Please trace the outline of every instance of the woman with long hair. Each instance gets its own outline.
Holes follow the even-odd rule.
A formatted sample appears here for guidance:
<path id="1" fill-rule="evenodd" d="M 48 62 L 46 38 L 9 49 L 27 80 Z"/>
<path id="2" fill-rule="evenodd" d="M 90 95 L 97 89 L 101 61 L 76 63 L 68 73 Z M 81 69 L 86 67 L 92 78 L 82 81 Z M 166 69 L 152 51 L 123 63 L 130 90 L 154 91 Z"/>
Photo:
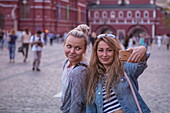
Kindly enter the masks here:
<path id="1" fill-rule="evenodd" d="M 62 76 L 62 104 L 60 108 L 63 113 L 85 113 L 85 105 L 86 107 L 85 98 L 86 93 L 85 88 L 85 81 L 87 74 L 87 63 L 84 57 L 87 48 L 88 40 L 87 36 L 89 27 L 87 25 L 83 24 L 82 24 L 77 27 L 69 32 L 64 43 L 64 51 L 65 55 L 67 58 L 66 62 L 64 64 L 64 68 Z"/>
<path id="2" fill-rule="evenodd" d="M 16 44 L 17 36 L 16 35 L 16 31 L 12 29 L 11 32 L 11 33 L 8 38 L 8 43 L 9 53 L 9 57 L 10 61 L 8 62 L 12 63 L 10 62 L 14 63 L 15 61 L 15 56 Z"/>
<path id="3" fill-rule="evenodd" d="M 29 46 L 31 34 L 28 28 L 26 28 L 22 35 L 22 41 L 23 53 L 22 51 L 24 58 L 23 62 L 26 62 L 28 56 Z"/>
<path id="4" fill-rule="evenodd" d="M 138 83 L 137 79 L 143 72 L 146 68 L 147 66 L 146 62 L 148 57 L 149 57 L 149 53 L 146 54 L 146 48 L 143 46 L 132 48 L 129 50 L 133 51 L 127 62 L 124 62 L 119 59 L 119 51 L 122 50 L 120 45 L 118 41 L 113 34 L 102 34 L 97 36 L 97 39 L 95 43 L 89 65 L 88 70 L 89 71 L 87 79 L 87 92 L 86 101 L 87 99 L 86 113 L 139 113 L 137 106 L 126 77 L 125 76 L 124 72 L 127 73 L 128 77 L 132 83 L 136 95 L 143 113 L 148 113 L 151 111 L 150 110 L 143 100 L 138 91 Z"/>

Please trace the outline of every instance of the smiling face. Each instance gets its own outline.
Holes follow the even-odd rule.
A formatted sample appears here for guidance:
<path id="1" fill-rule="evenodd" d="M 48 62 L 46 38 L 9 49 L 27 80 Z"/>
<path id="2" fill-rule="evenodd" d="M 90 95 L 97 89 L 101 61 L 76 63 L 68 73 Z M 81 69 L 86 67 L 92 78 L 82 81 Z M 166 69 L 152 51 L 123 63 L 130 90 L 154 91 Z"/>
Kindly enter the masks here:
<path id="1" fill-rule="evenodd" d="M 66 56 L 69 60 L 71 65 L 75 65 L 81 61 L 83 59 L 83 55 L 86 51 L 85 42 L 84 38 L 81 38 L 75 37 L 71 35 L 69 35 L 66 40 L 66 41 L 64 45 L 64 51 Z"/>
<path id="2" fill-rule="evenodd" d="M 101 40 L 98 44 L 97 49 L 97 54 L 99 61 L 103 64 L 106 69 L 109 67 L 110 67 L 110 66 L 112 63 L 114 59 L 114 51 L 106 42 L 102 41 Z"/>

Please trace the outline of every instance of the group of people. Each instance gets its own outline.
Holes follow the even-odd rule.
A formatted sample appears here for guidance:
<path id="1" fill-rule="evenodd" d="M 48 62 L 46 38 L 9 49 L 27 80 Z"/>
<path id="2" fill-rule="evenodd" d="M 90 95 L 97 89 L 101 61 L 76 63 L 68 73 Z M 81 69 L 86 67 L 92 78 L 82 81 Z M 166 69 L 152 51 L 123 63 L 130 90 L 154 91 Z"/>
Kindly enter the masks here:
<path id="1" fill-rule="evenodd" d="M 88 37 L 89 27 L 85 24 L 81 24 L 69 32 L 68 33 L 64 42 L 64 52 L 67 59 L 64 64 L 62 76 L 62 96 L 61 100 L 62 104 L 60 110 L 64 113 L 149 113 L 151 112 L 149 108 L 144 101 L 138 91 L 139 91 L 138 82 L 138 78 L 143 72 L 147 67 L 147 59 L 149 58 L 150 54 L 144 46 L 135 47 L 128 50 L 133 52 L 132 53 L 126 62 L 119 59 L 119 51 L 122 50 L 119 42 L 113 34 L 102 34 L 98 35 L 93 47 L 90 61 L 88 63 L 84 56 L 86 52 L 88 43 Z"/>
<path id="2" fill-rule="evenodd" d="M 126 49 L 129 48 L 131 48 L 137 46 L 141 46 L 141 45 L 146 47 L 144 48 L 148 49 L 149 46 L 152 47 L 153 38 L 148 34 L 144 32 L 143 32 L 139 34 L 132 34 L 132 33 L 128 36 L 127 37 L 124 42 L 123 44 Z"/>
<path id="3" fill-rule="evenodd" d="M 162 44 L 165 44 L 166 45 L 166 49 L 169 50 L 170 40 L 170 34 L 165 34 L 162 36 L 159 34 L 157 37 L 157 44 L 159 49 L 160 49 Z"/>
<path id="4" fill-rule="evenodd" d="M 152 45 L 153 43 L 157 44 L 158 49 L 160 49 L 163 43 L 164 45 L 165 43 L 167 50 L 169 50 L 170 40 L 170 34 L 166 34 L 162 35 L 158 34 L 157 36 L 153 37 L 152 37 L 148 34 L 144 32 L 143 32 L 138 35 L 140 36 L 136 36 L 131 34 L 128 38 L 129 40 L 128 39 L 129 44 L 128 42 L 128 47 L 130 48 L 136 45 L 142 45 L 146 47 L 147 50 L 150 46 L 150 49 L 152 49 Z"/>
<path id="5" fill-rule="evenodd" d="M 31 44 L 31 48 L 33 53 L 33 63 L 32 70 L 40 71 L 39 67 L 40 65 L 41 58 L 41 54 L 44 43 L 44 39 L 41 35 L 41 31 L 36 31 L 38 32 L 34 35 L 31 35 L 31 33 L 27 27 L 22 34 L 21 38 L 21 42 L 20 51 L 23 55 L 24 59 L 23 58 L 23 62 L 26 62 L 27 61 L 29 49 L 29 48 Z M 14 63 L 15 61 L 16 42 L 18 38 L 18 37 L 15 30 L 13 28 L 7 36 L 8 47 L 9 53 L 9 61 L 10 63 Z M 0 33 L 1 34 L 0 37 L 3 37 L 4 33 Z"/>
<path id="6" fill-rule="evenodd" d="M 151 112 L 149 108 L 144 101 L 139 93 L 138 78 L 143 72 L 147 67 L 147 59 L 149 58 L 150 54 L 144 46 L 133 47 L 127 50 L 132 51 L 132 53 L 126 62 L 119 59 L 119 51 L 122 50 L 121 46 L 117 38 L 112 34 L 101 34 L 97 36 L 93 46 L 91 58 L 89 62 L 84 57 L 86 53 L 88 42 L 89 27 L 85 24 L 81 24 L 67 33 L 64 43 L 64 52 L 67 59 L 64 64 L 62 76 L 62 96 L 61 100 L 62 104 L 60 108 L 63 113 L 149 113 Z M 28 29 L 26 29 L 22 36 L 22 43 L 24 59 L 23 62 L 26 62 L 28 55 L 29 44 L 33 52 L 33 56 L 34 58 L 33 63 L 32 70 L 40 71 L 39 65 L 40 65 L 42 49 L 45 43 L 43 38 L 41 35 L 41 31 L 37 31 L 36 35 L 31 35 Z M 16 34 L 13 29 L 8 39 L 10 56 L 10 62 L 15 62 L 15 45 L 17 38 Z"/>

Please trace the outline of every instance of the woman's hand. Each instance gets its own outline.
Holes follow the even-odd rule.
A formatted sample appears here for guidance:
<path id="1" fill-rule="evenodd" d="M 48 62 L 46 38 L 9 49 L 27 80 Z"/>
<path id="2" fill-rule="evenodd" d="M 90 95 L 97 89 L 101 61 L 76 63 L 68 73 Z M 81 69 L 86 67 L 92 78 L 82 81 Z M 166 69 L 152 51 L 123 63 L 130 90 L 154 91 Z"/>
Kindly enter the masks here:
<path id="1" fill-rule="evenodd" d="M 128 49 L 126 50 L 132 50 L 133 51 L 129 58 L 128 58 L 127 62 L 137 63 L 141 61 L 145 61 L 146 59 L 146 51 L 147 51 L 145 47 L 143 46 L 138 46 L 140 47 L 136 47 Z"/>

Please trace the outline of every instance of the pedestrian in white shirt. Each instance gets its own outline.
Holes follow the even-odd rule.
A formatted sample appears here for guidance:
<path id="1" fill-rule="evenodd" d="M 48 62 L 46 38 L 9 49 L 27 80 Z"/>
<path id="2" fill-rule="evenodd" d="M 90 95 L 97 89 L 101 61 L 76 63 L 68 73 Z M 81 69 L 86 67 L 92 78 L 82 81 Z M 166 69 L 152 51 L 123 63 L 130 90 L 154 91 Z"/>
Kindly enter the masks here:
<path id="1" fill-rule="evenodd" d="M 39 67 L 41 59 L 41 55 L 43 46 L 44 44 L 44 40 L 42 36 L 41 38 L 41 31 L 37 31 L 36 35 L 33 35 L 30 40 L 30 42 L 32 46 L 33 56 L 34 57 L 33 61 L 33 65 L 32 70 L 34 71 L 36 68 L 36 71 L 40 71 Z"/>
<path id="2" fill-rule="evenodd" d="M 158 47 L 160 50 L 162 40 L 162 36 L 159 34 L 157 37 L 157 41 Z"/>

